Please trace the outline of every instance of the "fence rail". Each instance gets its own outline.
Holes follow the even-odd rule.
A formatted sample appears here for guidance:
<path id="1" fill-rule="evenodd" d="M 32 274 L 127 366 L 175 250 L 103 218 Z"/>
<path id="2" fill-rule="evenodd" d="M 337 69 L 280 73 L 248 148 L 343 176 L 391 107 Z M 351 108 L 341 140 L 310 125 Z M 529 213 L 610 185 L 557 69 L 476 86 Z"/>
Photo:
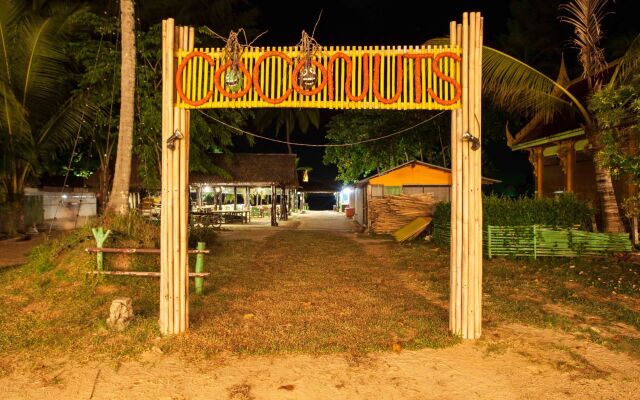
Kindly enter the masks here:
<path id="1" fill-rule="evenodd" d="M 632 245 L 628 234 L 624 233 L 617 234 L 597 233 L 568 228 L 554 228 L 535 225 L 531 226 L 494 226 L 490 225 L 485 227 L 483 242 L 484 254 L 490 258 L 497 256 L 528 257 L 567 257 L 590 256 L 603 256 L 613 253 L 628 252 L 632 251 Z M 449 225 L 434 226 L 433 237 L 435 242 L 440 245 L 448 246 L 450 240 Z"/>

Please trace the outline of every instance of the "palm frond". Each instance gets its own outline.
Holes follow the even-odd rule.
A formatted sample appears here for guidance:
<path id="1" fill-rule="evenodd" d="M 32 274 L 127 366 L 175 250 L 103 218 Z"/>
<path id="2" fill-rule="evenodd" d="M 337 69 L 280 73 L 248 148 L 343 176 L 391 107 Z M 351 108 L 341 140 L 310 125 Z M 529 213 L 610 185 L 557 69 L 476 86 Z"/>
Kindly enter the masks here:
<path id="1" fill-rule="evenodd" d="M 16 77 L 15 84 L 16 95 L 21 97 L 23 105 L 29 109 L 38 109 L 38 114 L 50 115 L 56 111 L 65 96 L 65 90 L 61 90 L 61 86 L 68 75 L 66 67 L 67 57 L 64 52 L 65 28 L 68 20 L 74 17 L 83 10 L 77 8 L 67 7 L 57 11 L 54 15 L 46 18 L 30 15 L 20 23 L 15 45 L 13 49 L 13 70 Z"/>
<path id="2" fill-rule="evenodd" d="M 589 121 L 589 115 L 585 108 L 565 87 L 529 65 L 505 53 L 484 45 L 483 50 L 483 78 L 482 87 L 483 93 L 490 96 L 495 104 L 508 111 L 518 112 L 528 115 L 541 114 L 545 121 L 549 121 L 558 113 L 572 109 L 581 113 L 585 121 Z"/>
<path id="3" fill-rule="evenodd" d="M 560 20 L 571 25 L 574 29 L 575 36 L 572 42 L 579 52 L 579 60 L 583 68 L 583 76 L 592 84 L 598 78 L 598 74 L 607 67 L 604 55 L 604 51 L 600 46 L 600 41 L 603 37 L 602 26 L 602 22 L 607 14 L 605 8 L 609 0 L 572 0 L 571 2 L 561 5 L 560 10 L 566 12 L 566 15 L 561 16 Z"/>
<path id="4" fill-rule="evenodd" d="M 626 82 L 635 74 L 640 70 L 640 33 L 634 39 L 625 53 L 621 58 L 619 63 L 614 72 L 610 81 L 610 84 L 617 84 Z"/>
<path id="5" fill-rule="evenodd" d="M 563 83 L 557 82 L 531 66 L 504 52 L 488 46 L 483 46 L 483 56 L 482 89 L 483 94 L 490 97 L 493 103 L 504 110 L 510 112 L 515 112 L 529 116 L 541 115 L 544 121 L 549 121 L 557 114 L 567 110 L 579 112 L 585 122 L 590 121 L 590 115 L 583 104 L 569 92 Z M 424 45 L 448 45 L 450 42 L 449 38 L 436 38 L 428 41 Z"/>
<path id="6" fill-rule="evenodd" d="M 0 131 L 3 136 L 7 135 L 10 143 L 15 143 L 15 141 L 30 137 L 30 126 L 27 121 L 27 112 L 15 96 L 10 86 L 6 82 L 0 81 Z"/>
<path id="7" fill-rule="evenodd" d="M 11 0 L 0 2 L 0 81 L 11 83 L 11 77 L 10 54 L 12 50 L 12 36 L 14 36 L 16 23 L 24 13 L 25 6 L 25 2 L 15 2 Z"/>
<path id="8" fill-rule="evenodd" d="M 69 99 L 59 109 L 43 126 L 35 135 L 34 140 L 36 147 L 43 147 L 46 152 L 46 147 L 53 146 L 56 148 L 68 148 L 82 128 L 90 129 L 92 126 L 91 122 L 98 108 L 94 105 L 87 102 L 86 96 L 74 96 Z M 49 146 L 42 146 L 43 144 L 47 144 Z"/>

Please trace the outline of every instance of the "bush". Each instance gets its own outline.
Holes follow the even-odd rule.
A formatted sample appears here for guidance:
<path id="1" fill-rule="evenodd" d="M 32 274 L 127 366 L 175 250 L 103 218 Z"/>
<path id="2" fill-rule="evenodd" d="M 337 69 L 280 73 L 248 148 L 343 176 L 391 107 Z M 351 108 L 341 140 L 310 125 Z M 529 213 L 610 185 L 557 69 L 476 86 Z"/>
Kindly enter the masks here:
<path id="1" fill-rule="evenodd" d="M 524 197 L 513 199 L 507 197 L 493 196 L 483 197 L 483 226 L 485 230 L 487 225 L 502 226 L 522 226 L 539 225 L 555 227 L 579 227 L 584 230 L 591 230 L 592 210 L 587 202 L 579 200 L 574 195 L 566 194 L 553 198 L 532 198 Z M 435 209 L 433 218 L 434 230 L 434 240 L 439 246 L 449 243 L 451 203 L 438 203 Z"/>

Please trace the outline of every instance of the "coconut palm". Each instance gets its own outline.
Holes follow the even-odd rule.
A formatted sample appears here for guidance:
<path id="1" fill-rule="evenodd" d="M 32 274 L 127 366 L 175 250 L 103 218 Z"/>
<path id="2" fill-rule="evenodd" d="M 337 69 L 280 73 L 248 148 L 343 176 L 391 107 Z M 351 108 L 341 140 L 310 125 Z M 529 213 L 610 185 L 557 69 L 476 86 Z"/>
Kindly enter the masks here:
<path id="1" fill-rule="evenodd" d="M 581 117 L 586 135 L 596 152 L 601 148 L 598 123 L 593 114 L 589 111 L 585 100 L 578 100 L 567 88 L 568 79 L 554 80 L 527 64 L 498 50 L 484 46 L 483 51 L 483 93 L 491 98 L 493 104 L 508 111 L 535 116 L 548 122 L 556 115 L 573 112 Z M 614 64 L 605 61 L 602 49 L 599 45 L 602 34 L 602 22 L 606 14 L 605 7 L 608 0 L 574 0 L 560 7 L 563 14 L 561 20 L 572 25 L 575 31 L 573 43 L 579 52 L 579 60 L 583 69 L 583 76 L 588 82 L 590 92 L 588 98 L 602 88 L 603 82 L 602 72 L 609 67 L 616 67 L 608 85 L 617 85 L 625 82 L 639 68 L 640 37 L 636 38 L 623 57 Z M 610 170 L 595 161 L 596 185 L 602 211 L 604 232 L 620 232 L 624 230 L 613 188 Z"/>
<path id="2" fill-rule="evenodd" d="M 134 13 L 133 0 L 120 0 L 122 49 L 121 54 L 122 59 L 121 66 L 121 92 L 119 130 L 115 169 L 112 190 L 107 208 L 123 215 L 127 214 L 129 210 L 129 190 L 131 175 L 131 163 L 133 140 L 134 117 L 136 60 L 134 26 Z"/>
<path id="3" fill-rule="evenodd" d="M 57 150 L 70 145 L 78 134 L 84 119 L 86 108 L 78 95 L 72 95 L 68 81 L 67 58 L 64 52 L 65 39 L 72 27 L 72 21 L 80 13 L 84 12 L 83 8 L 58 5 L 30 6 L 26 1 L 12 0 L 1 0 L 0 5 L 0 144 L 2 151 L 0 170 L 0 179 L 10 201 L 22 195 L 27 179 L 40 171 L 45 163 L 54 159 Z"/>

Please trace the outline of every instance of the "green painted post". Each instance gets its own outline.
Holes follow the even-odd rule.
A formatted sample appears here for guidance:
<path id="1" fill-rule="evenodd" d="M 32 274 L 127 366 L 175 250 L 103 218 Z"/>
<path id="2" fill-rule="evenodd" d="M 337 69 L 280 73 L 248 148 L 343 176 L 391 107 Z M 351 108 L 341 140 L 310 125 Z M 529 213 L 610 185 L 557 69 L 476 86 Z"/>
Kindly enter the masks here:
<path id="1" fill-rule="evenodd" d="M 491 259 L 492 257 L 492 227 L 493 226 L 489 225 L 487 227 L 487 246 L 488 258 Z"/>
<path id="2" fill-rule="evenodd" d="M 537 226 L 535 225 L 533 225 L 533 253 L 534 259 L 537 259 Z"/>
<path id="3" fill-rule="evenodd" d="M 204 254 L 198 253 L 196 257 L 195 273 L 199 273 L 203 272 L 204 262 Z M 195 280 L 195 293 L 199 295 L 203 293 L 204 278 L 196 277 Z M 206 245 L 205 242 L 197 242 L 197 250 L 205 250 Z"/>
<path id="4" fill-rule="evenodd" d="M 110 230 L 104 231 L 103 227 L 96 228 L 92 228 L 92 232 L 96 241 L 96 247 L 102 248 L 104 243 L 110 234 L 111 232 Z M 97 269 L 102 272 L 103 269 L 103 252 L 97 252 L 96 255 Z"/>

